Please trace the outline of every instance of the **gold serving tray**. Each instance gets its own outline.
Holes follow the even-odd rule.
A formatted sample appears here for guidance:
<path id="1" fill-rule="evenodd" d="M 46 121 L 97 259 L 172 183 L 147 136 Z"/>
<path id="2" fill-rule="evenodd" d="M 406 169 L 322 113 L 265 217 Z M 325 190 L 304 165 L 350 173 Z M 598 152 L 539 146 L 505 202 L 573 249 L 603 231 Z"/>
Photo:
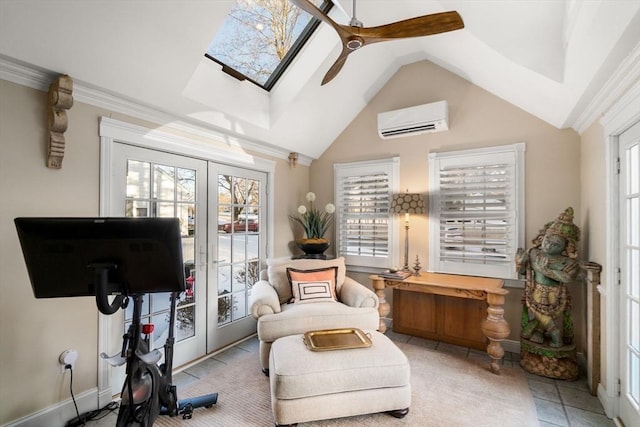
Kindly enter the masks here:
<path id="1" fill-rule="evenodd" d="M 307 347 L 312 351 L 324 351 L 344 349 L 361 348 L 371 347 L 372 343 L 369 335 L 364 333 L 362 330 L 355 328 L 348 328 L 344 329 L 333 329 L 310 331 L 304 334 L 303 340 Z"/>

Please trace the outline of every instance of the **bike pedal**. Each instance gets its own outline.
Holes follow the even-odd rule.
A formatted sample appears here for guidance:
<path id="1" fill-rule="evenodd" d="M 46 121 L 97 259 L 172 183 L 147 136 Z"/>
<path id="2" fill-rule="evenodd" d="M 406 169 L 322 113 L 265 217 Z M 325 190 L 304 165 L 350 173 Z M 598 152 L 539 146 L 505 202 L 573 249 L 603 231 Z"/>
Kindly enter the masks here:
<path id="1" fill-rule="evenodd" d="M 193 414 L 193 407 L 190 403 L 186 405 L 185 405 L 183 409 L 182 414 L 183 419 L 191 419 Z"/>

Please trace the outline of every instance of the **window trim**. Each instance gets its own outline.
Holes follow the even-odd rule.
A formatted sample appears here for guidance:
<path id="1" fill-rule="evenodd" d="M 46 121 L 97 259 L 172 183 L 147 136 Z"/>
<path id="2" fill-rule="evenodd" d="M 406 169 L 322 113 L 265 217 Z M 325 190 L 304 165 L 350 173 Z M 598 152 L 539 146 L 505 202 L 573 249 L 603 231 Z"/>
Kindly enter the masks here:
<path id="1" fill-rule="evenodd" d="M 345 262 L 351 271 L 376 273 L 383 269 L 391 267 L 396 264 L 399 257 L 398 230 L 398 219 L 389 212 L 388 243 L 389 257 L 375 257 L 341 255 L 339 251 L 340 245 L 339 239 L 340 225 L 340 209 L 336 209 L 335 230 L 336 256 L 345 256 Z M 340 177 L 352 174 L 371 175 L 383 172 L 389 175 L 389 201 L 393 194 L 399 191 L 400 158 L 396 157 L 374 160 L 343 163 L 334 163 L 334 195 L 336 207 L 340 206 L 339 196 L 340 192 Z"/>
<path id="2" fill-rule="evenodd" d="M 525 236 L 525 208 L 524 181 L 525 171 L 524 154 L 526 147 L 524 141 L 508 145 L 435 153 L 430 153 L 428 157 L 429 183 L 429 265 L 428 270 L 432 272 L 493 277 L 505 279 L 519 279 L 512 263 L 504 263 L 503 266 L 482 264 L 447 262 L 440 261 L 440 213 L 439 186 L 440 160 L 449 161 L 456 159 L 468 159 L 472 157 L 478 157 L 478 166 L 487 163 L 481 158 L 502 154 L 514 156 L 510 163 L 514 168 L 513 187 L 513 210 L 516 236 L 511 236 L 510 240 L 514 247 L 510 249 L 509 259 L 513 260 L 517 249 L 524 246 Z"/>

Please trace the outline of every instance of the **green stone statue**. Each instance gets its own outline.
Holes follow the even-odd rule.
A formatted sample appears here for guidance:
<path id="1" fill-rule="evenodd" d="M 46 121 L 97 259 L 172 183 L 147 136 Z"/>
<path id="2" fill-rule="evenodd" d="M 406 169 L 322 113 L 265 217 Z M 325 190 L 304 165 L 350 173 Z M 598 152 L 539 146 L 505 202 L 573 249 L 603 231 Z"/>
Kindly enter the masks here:
<path id="1" fill-rule="evenodd" d="M 521 342 L 521 364 L 527 371 L 552 378 L 567 379 L 576 379 L 578 371 L 573 340 L 573 323 L 571 315 L 571 301 L 567 286 L 574 281 L 580 270 L 576 246 L 580 236 L 580 230 L 573 222 L 574 211 L 570 206 L 555 220 L 546 224 L 533 241 L 533 246 L 526 251 L 519 250 L 516 259 L 516 269 L 521 274 L 525 274 L 526 280 L 523 304 Z"/>

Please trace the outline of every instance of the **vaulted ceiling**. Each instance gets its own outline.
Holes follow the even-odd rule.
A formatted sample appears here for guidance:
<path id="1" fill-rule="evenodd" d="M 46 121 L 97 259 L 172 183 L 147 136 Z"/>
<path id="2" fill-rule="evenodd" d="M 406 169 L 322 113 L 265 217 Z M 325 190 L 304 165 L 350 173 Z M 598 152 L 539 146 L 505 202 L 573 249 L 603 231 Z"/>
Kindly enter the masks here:
<path id="1" fill-rule="evenodd" d="M 403 65 L 427 59 L 559 128 L 583 126 L 594 99 L 614 73 L 625 72 L 625 63 L 637 74 L 640 45 L 640 0 L 539 0 L 535 1 L 481 0 L 418 1 L 410 0 L 358 0 L 356 17 L 369 27 L 426 14 L 457 9 L 465 23 L 465 29 L 433 36 L 380 43 L 366 47 L 351 55 L 338 77 L 323 87 L 319 83 L 340 52 L 340 41 L 333 29 L 323 23 L 270 93 L 248 82 L 241 82 L 223 73 L 218 65 L 202 56 L 234 1 L 220 0 L 115 1 L 29 0 L 0 0 L 0 59 L 14 61 L 51 73 L 71 75 L 76 83 L 155 109 L 178 121 L 214 130 L 257 144 L 295 152 L 314 158 L 319 157 L 395 72 Z M 333 0 L 341 3 L 330 14 L 335 21 L 347 25 L 351 11 L 350 0 Z"/>

